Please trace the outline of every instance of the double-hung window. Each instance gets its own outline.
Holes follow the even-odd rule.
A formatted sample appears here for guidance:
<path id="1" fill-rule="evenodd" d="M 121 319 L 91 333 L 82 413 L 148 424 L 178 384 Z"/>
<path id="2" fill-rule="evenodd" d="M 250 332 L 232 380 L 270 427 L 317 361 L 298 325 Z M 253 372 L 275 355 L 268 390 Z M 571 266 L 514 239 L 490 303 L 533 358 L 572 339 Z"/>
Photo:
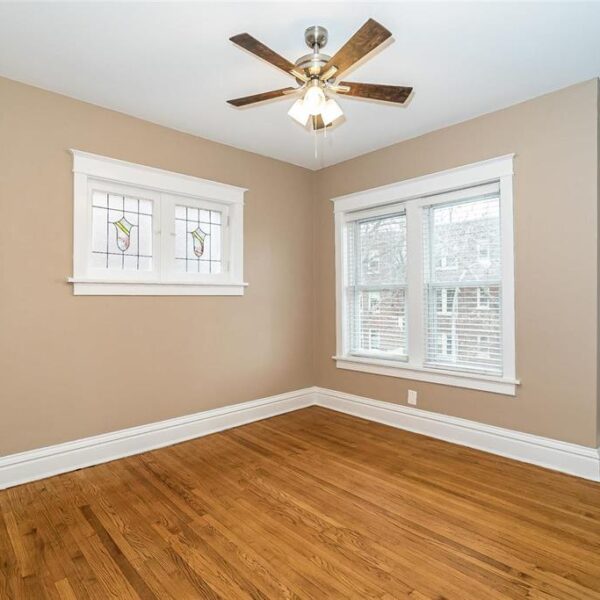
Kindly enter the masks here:
<path id="1" fill-rule="evenodd" d="M 337 309 L 337 367 L 509 394 L 515 394 L 514 303 L 512 189 L 513 156 L 508 156 L 335 199 L 336 229 Z"/>
<path id="2" fill-rule="evenodd" d="M 243 295 L 243 189 L 201 179 L 73 150 L 74 160 L 74 273 L 71 280 L 76 295 Z"/>

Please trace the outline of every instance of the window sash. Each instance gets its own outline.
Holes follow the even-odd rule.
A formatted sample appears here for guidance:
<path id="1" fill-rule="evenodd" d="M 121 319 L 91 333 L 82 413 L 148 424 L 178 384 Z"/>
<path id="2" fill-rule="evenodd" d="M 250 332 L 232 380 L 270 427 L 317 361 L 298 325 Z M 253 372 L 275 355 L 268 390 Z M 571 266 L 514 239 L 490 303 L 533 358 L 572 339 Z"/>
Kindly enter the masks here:
<path id="1" fill-rule="evenodd" d="M 354 356 L 364 356 L 389 360 L 407 361 L 406 330 L 406 265 L 397 265 L 385 255 L 386 245 L 394 242 L 392 237 L 406 235 L 406 215 L 404 209 L 392 210 L 388 207 L 386 211 L 366 211 L 355 215 L 347 222 L 345 239 L 347 248 L 344 258 L 345 271 L 347 276 L 345 281 L 346 315 L 344 336 L 348 344 L 348 352 Z M 387 232 L 391 237 L 391 241 L 385 240 L 386 234 L 385 229 L 381 241 L 377 244 L 376 231 L 364 233 L 361 227 L 366 224 L 380 222 L 385 223 L 385 219 L 404 219 L 401 223 L 405 230 Z M 364 253 L 368 257 L 375 248 L 364 247 L 362 235 L 372 236 L 371 242 L 385 254 L 377 257 L 378 268 L 383 261 L 384 273 L 364 273 Z M 380 302 L 379 308 L 373 311 L 370 306 L 363 306 L 365 297 L 370 304 L 370 292 L 386 292 L 390 295 Z M 372 349 L 371 340 L 373 332 L 378 332 L 379 349 Z M 386 330 L 386 325 L 397 320 L 395 329 Z M 390 345 L 390 351 L 381 350 L 382 345 Z M 394 352 L 393 345 L 402 348 L 402 352 Z"/>
<path id="2" fill-rule="evenodd" d="M 425 228 L 423 233 L 424 257 L 423 265 L 425 285 L 423 308 L 425 315 L 424 343 L 425 347 L 424 365 L 428 367 L 503 376 L 502 319 L 502 283 L 500 276 L 502 265 L 502 249 L 500 199 L 498 192 L 490 192 L 490 186 L 472 188 L 466 200 L 461 193 L 455 194 L 451 202 L 440 202 L 424 207 L 422 217 Z M 453 290 L 454 307 L 451 312 L 443 310 L 443 297 Z M 446 255 L 452 259 L 453 268 L 440 269 L 437 258 Z M 478 334 L 488 340 L 487 348 L 478 348 L 476 339 Z M 481 258 L 481 243 L 487 248 L 486 258 Z M 465 271 L 471 271 L 470 279 L 460 279 Z"/>
<path id="3" fill-rule="evenodd" d="M 425 341 L 426 349 L 424 365 L 430 368 L 491 375 L 502 375 L 503 342 L 501 312 L 501 285 L 497 283 L 488 286 L 498 290 L 497 324 L 489 320 L 494 318 L 489 316 L 495 310 L 492 306 L 482 309 L 476 304 L 477 287 L 450 284 L 446 287 L 434 286 L 427 286 L 425 297 L 429 299 L 434 292 L 433 300 L 427 302 L 425 307 L 427 328 Z M 470 318 L 472 314 L 460 315 L 460 308 L 455 312 L 447 312 L 437 311 L 438 297 L 436 293 L 445 289 L 455 289 L 455 296 L 466 293 L 471 293 L 470 310 L 479 312 L 482 323 L 464 324 L 459 323 Z M 450 337 L 452 350 L 449 352 L 446 342 Z M 486 338 L 486 346 L 481 345 L 480 338 Z"/>
<path id="4" fill-rule="evenodd" d="M 348 354 L 352 356 L 379 358 L 385 360 L 401 361 L 405 362 L 409 359 L 407 351 L 400 353 L 382 352 L 377 350 L 368 352 L 360 340 L 365 337 L 365 331 L 374 330 L 379 331 L 380 341 L 382 338 L 392 343 L 395 339 L 393 334 L 387 335 L 377 328 L 381 323 L 395 319 L 402 320 L 403 324 L 400 328 L 399 338 L 404 348 L 407 349 L 407 329 L 406 294 L 408 287 L 405 283 L 394 285 L 350 285 L 346 287 L 346 296 L 348 300 L 348 311 L 347 334 L 349 341 Z M 365 292 L 393 292 L 400 291 L 404 292 L 404 299 L 403 312 L 397 316 L 389 312 L 373 316 L 365 323 L 356 317 L 356 311 L 361 310 L 360 303 L 360 293 Z"/>
<path id="5" fill-rule="evenodd" d="M 197 283 L 219 283 L 228 281 L 230 265 L 230 242 L 231 232 L 229 220 L 229 207 L 226 205 L 201 199 L 191 198 L 169 194 L 162 194 L 164 222 L 169 225 L 164 229 L 162 242 L 165 259 L 163 263 L 163 278 L 167 281 L 187 281 Z M 221 263 L 221 273 L 214 273 L 181 272 L 176 269 L 176 206 L 183 206 L 221 213 L 220 241 Z"/>
<path id="6" fill-rule="evenodd" d="M 88 179 L 85 211 L 87 230 L 85 252 L 86 276 L 93 279 L 100 279 L 113 282 L 126 281 L 135 281 L 144 282 L 157 280 L 160 276 L 162 253 L 160 232 L 162 219 L 161 202 L 161 195 L 156 191 L 142 187 L 93 178 Z M 125 270 L 112 270 L 108 268 L 99 268 L 93 266 L 93 243 L 94 237 L 92 229 L 93 225 L 93 199 L 95 193 L 107 194 L 132 197 L 148 200 L 152 202 L 152 269 L 147 271 Z"/>

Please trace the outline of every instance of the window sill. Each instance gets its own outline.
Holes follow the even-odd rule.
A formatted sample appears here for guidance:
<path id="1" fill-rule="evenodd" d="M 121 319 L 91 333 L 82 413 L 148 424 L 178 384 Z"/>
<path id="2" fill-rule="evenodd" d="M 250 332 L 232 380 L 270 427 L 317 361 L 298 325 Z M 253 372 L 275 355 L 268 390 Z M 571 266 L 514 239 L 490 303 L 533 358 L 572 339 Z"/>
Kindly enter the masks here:
<path id="1" fill-rule="evenodd" d="M 171 282 L 141 281 L 112 281 L 78 278 L 68 278 L 68 282 L 73 284 L 73 295 L 112 295 L 119 296 L 136 295 L 159 296 L 199 296 L 203 295 L 216 296 L 243 296 L 248 283 L 203 283 L 175 281 Z"/>
<path id="2" fill-rule="evenodd" d="M 514 379 L 466 373 L 459 373 L 452 371 L 411 366 L 405 363 L 398 364 L 393 361 L 360 358 L 352 356 L 334 356 L 337 368 L 408 379 L 477 390 L 512 396 L 516 395 L 516 387 L 520 382 Z"/>

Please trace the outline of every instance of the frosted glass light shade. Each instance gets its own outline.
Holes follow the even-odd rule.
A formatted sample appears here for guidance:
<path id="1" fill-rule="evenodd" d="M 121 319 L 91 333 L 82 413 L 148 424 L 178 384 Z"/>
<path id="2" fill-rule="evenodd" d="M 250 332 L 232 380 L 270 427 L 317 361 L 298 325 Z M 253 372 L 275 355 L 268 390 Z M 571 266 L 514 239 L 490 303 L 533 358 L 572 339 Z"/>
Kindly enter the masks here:
<path id="1" fill-rule="evenodd" d="M 326 101 L 323 108 L 321 112 L 321 116 L 323 121 L 325 125 L 329 125 L 336 119 L 343 115 L 343 111 L 337 102 L 332 98 Z"/>
<path id="2" fill-rule="evenodd" d="M 318 86 L 311 86 L 306 92 L 303 99 L 304 104 L 310 115 L 315 116 L 320 114 L 325 103 L 325 96 L 323 90 Z"/>
<path id="3" fill-rule="evenodd" d="M 288 112 L 288 115 L 302 125 L 305 126 L 309 118 L 310 114 L 305 105 L 303 99 L 298 99 L 292 106 Z"/>

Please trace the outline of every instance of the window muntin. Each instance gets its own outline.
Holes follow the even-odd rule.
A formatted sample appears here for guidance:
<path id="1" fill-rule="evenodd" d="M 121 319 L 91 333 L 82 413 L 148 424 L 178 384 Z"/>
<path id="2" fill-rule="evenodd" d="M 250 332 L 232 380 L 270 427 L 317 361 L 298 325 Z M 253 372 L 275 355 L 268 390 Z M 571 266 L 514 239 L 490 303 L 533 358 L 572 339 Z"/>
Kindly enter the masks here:
<path id="1" fill-rule="evenodd" d="M 500 231 L 500 201 L 498 192 L 465 201 L 459 199 L 447 204 L 438 204 L 423 208 L 425 336 L 425 365 L 436 368 L 452 369 L 498 375 L 502 375 L 501 254 Z M 440 256 L 448 257 L 453 268 L 438 268 Z M 448 296 L 454 298 L 450 311 L 448 305 Z"/>
<path id="2" fill-rule="evenodd" d="M 349 224 L 347 239 L 347 270 L 349 275 L 346 295 L 348 307 L 347 337 L 349 341 L 349 352 L 356 356 L 372 356 L 395 360 L 405 360 L 407 352 L 404 322 L 406 311 L 406 216 L 403 210 L 396 213 L 362 219 L 358 218 Z"/>

